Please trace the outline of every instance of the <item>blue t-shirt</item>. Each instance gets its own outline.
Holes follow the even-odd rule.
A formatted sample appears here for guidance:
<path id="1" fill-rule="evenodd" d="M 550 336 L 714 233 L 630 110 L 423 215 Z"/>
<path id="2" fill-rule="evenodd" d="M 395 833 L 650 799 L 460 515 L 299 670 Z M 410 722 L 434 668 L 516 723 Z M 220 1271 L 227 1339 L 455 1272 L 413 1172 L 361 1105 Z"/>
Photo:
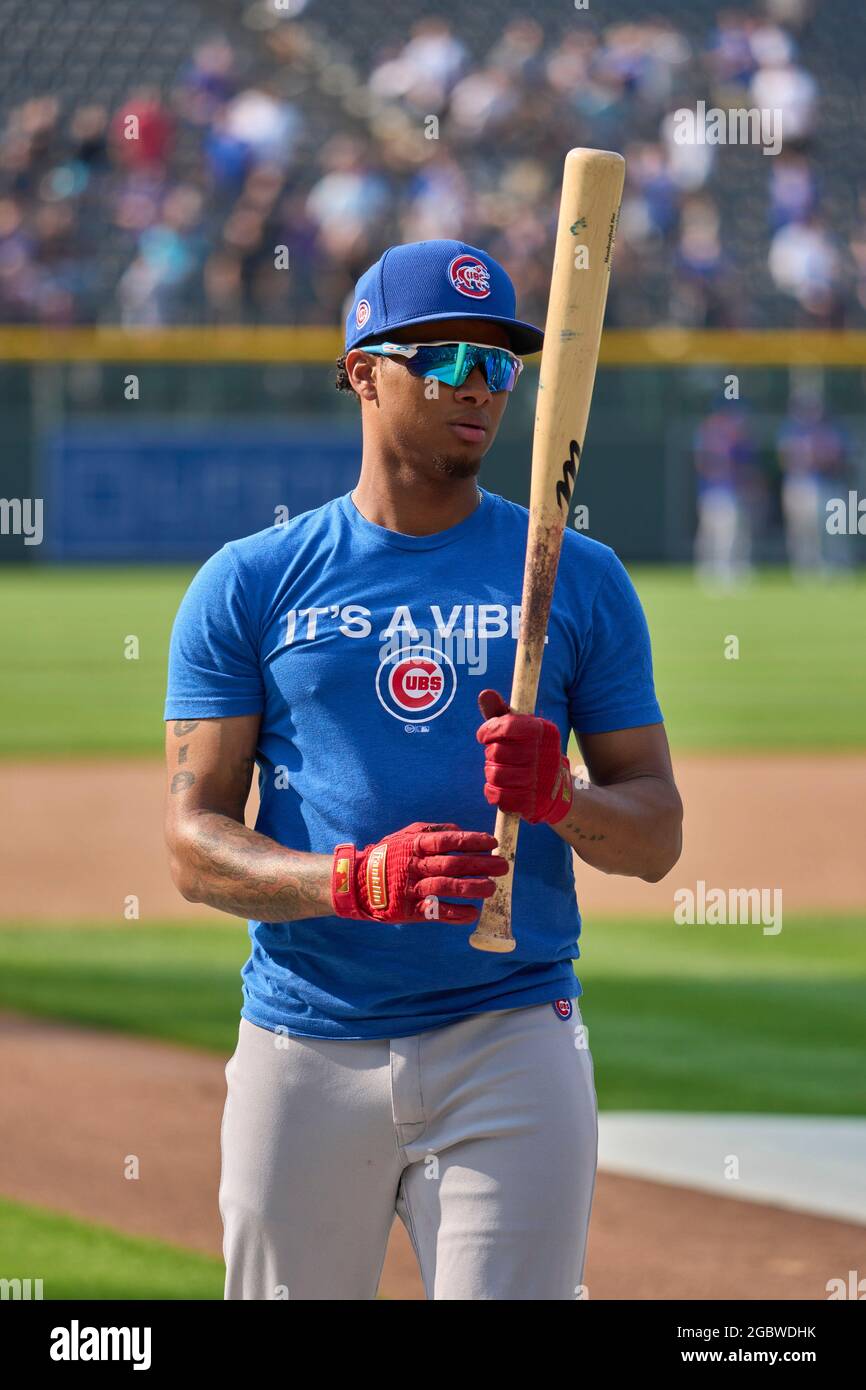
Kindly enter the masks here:
<path id="1" fill-rule="evenodd" d="M 401 534 L 365 520 L 348 494 L 273 528 L 227 544 L 200 569 L 181 603 L 171 638 L 166 719 L 199 719 L 262 714 L 257 753 L 260 799 L 256 830 L 293 849 L 325 853 L 346 840 L 361 848 L 412 822 L 453 822 L 465 829 L 493 831 L 496 809 L 485 800 L 478 692 L 489 686 L 510 697 L 528 524 L 528 510 L 484 489 L 477 509 L 460 523 L 427 537 Z M 325 916 L 276 924 L 250 922 L 251 954 L 243 970 L 243 1016 L 259 1026 L 311 1037 L 356 1040 L 408 1036 L 483 1012 L 531 1005 L 580 994 L 573 966 L 580 926 L 570 846 L 548 826 L 524 823 L 520 827 L 513 887 L 513 929 L 518 945 L 510 955 L 479 952 L 467 943 L 472 927 L 437 922 L 386 924 Z M 564 536 L 536 710 L 558 725 L 565 748 L 570 731 L 596 733 L 660 722 L 645 618 L 627 573 L 611 549 L 570 530 Z"/>

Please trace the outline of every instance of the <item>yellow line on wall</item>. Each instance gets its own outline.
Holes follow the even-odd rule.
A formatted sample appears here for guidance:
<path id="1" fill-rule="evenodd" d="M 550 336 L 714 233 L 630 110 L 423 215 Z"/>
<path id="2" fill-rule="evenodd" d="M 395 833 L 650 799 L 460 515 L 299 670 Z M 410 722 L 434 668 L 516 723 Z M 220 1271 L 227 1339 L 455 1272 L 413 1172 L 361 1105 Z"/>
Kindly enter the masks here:
<path id="1" fill-rule="evenodd" d="M 271 327 L 219 326 L 149 328 L 0 326 L 0 362 L 51 363 L 98 361 L 132 365 L 140 362 L 333 364 L 344 348 L 340 330 L 326 327 Z M 606 366 L 714 365 L 735 370 L 747 366 L 825 365 L 851 368 L 866 367 L 866 331 L 680 329 L 666 327 L 646 330 L 610 329 L 604 334 L 600 361 Z M 530 365 L 538 365 L 538 355 L 528 359 Z"/>
<path id="2" fill-rule="evenodd" d="M 866 332 L 850 331 L 790 330 L 731 330 L 685 329 L 667 327 L 647 330 L 610 330 L 604 335 L 600 360 L 608 365 L 623 366 L 683 364 L 728 366 L 733 370 L 743 366 L 821 365 L 851 367 L 866 367 Z"/>
<path id="3" fill-rule="evenodd" d="M 0 326 L 0 361 L 49 362 L 96 361 L 132 364 L 145 361 L 170 362 L 191 362 L 332 363 L 342 350 L 342 339 L 338 331 L 330 328 L 306 328 L 226 326 L 177 327 L 128 329 L 110 327 L 53 329 L 28 326 Z"/>

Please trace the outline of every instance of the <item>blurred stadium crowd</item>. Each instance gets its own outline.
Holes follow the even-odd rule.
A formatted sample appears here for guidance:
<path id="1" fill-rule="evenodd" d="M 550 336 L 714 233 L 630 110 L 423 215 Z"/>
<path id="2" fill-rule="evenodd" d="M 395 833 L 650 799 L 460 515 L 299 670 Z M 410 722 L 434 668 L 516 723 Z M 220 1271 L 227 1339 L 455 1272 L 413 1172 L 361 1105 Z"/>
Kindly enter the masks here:
<path id="1" fill-rule="evenodd" d="M 495 8 L 384 2 L 373 9 L 354 0 L 260 0 L 246 6 L 176 0 L 0 0 L 0 321 L 11 323 L 335 323 L 358 274 L 390 243 L 451 235 L 485 247 L 506 264 L 517 283 L 523 317 L 544 322 L 562 155 L 571 145 L 586 144 L 624 151 L 629 165 L 608 322 L 619 326 L 861 326 L 866 324 L 866 199 L 857 98 L 862 45 L 850 43 L 851 25 L 862 21 L 862 0 L 758 0 L 730 9 L 704 0 L 628 0 L 584 10 L 540 0 L 529 8 L 507 0 Z M 782 110 L 784 149 L 770 157 L 758 147 L 676 143 L 673 112 L 702 100 L 710 107 L 759 107 Z M 278 245 L 288 248 L 289 272 L 274 265 Z M 126 139 L 130 114 L 137 118 L 137 139 Z"/>

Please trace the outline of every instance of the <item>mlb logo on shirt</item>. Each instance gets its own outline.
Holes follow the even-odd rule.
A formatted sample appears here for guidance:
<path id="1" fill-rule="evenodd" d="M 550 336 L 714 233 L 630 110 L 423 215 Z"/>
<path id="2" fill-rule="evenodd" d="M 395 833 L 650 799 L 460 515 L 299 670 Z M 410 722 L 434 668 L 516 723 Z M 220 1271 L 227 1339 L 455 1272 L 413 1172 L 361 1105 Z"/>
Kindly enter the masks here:
<path id="1" fill-rule="evenodd" d="M 561 998 L 553 1002 L 553 1007 L 559 1017 L 564 1020 L 568 1020 L 572 1017 L 573 1009 L 572 1001 L 567 998 Z"/>
<path id="2" fill-rule="evenodd" d="M 337 893 L 348 893 L 349 889 L 349 859 L 344 857 L 339 857 L 336 865 L 335 888 Z"/>

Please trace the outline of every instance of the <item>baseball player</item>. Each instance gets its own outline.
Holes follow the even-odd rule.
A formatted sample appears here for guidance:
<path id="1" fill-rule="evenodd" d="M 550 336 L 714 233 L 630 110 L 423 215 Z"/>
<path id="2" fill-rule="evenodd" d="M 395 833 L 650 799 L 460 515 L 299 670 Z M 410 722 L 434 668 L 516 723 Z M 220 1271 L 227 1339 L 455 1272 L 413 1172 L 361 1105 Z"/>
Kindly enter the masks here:
<path id="1" fill-rule="evenodd" d="M 227 1067 L 220 1193 L 228 1299 L 372 1299 L 376 1291 L 395 1210 L 409 1231 L 429 1299 L 564 1300 L 580 1297 L 597 1155 L 597 1101 L 574 968 L 579 930 L 572 851 L 596 869 L 658 881 L 680 853 L 681 807 L 654 688 L 647 625 L 625 569 L 610 549 L 572 530 L 564 537 L 535 716 L 512 714 L 506 702 L 515 656 L 528 512 L 475 482 L 527 355 L 542 347 L 542 331 L 516 318 L 515 290 L 503 267 L 482 250 L 457 241 L 436 240 L 392 247 L 360 278 L 350 310 L 337 384 L 359 402 L 364 449 L 353 491 L 280 525 L 226 545 L 202 567 L 183 599 L 172 634 L 167 701 L 167 833 L 173 876 L 183 896 L 250 920 L 238 1045 Z M 467 938 L 505 863 L 493 853 L 496 805 L 523 817 L 514 875 L 512 954 L 477 952 Z M 573 729 L 590 779 L 573 779 L 564 750 Z M 261 799 L 255 830 L 244 825 L 244 810 L 255 764 Z"/>

